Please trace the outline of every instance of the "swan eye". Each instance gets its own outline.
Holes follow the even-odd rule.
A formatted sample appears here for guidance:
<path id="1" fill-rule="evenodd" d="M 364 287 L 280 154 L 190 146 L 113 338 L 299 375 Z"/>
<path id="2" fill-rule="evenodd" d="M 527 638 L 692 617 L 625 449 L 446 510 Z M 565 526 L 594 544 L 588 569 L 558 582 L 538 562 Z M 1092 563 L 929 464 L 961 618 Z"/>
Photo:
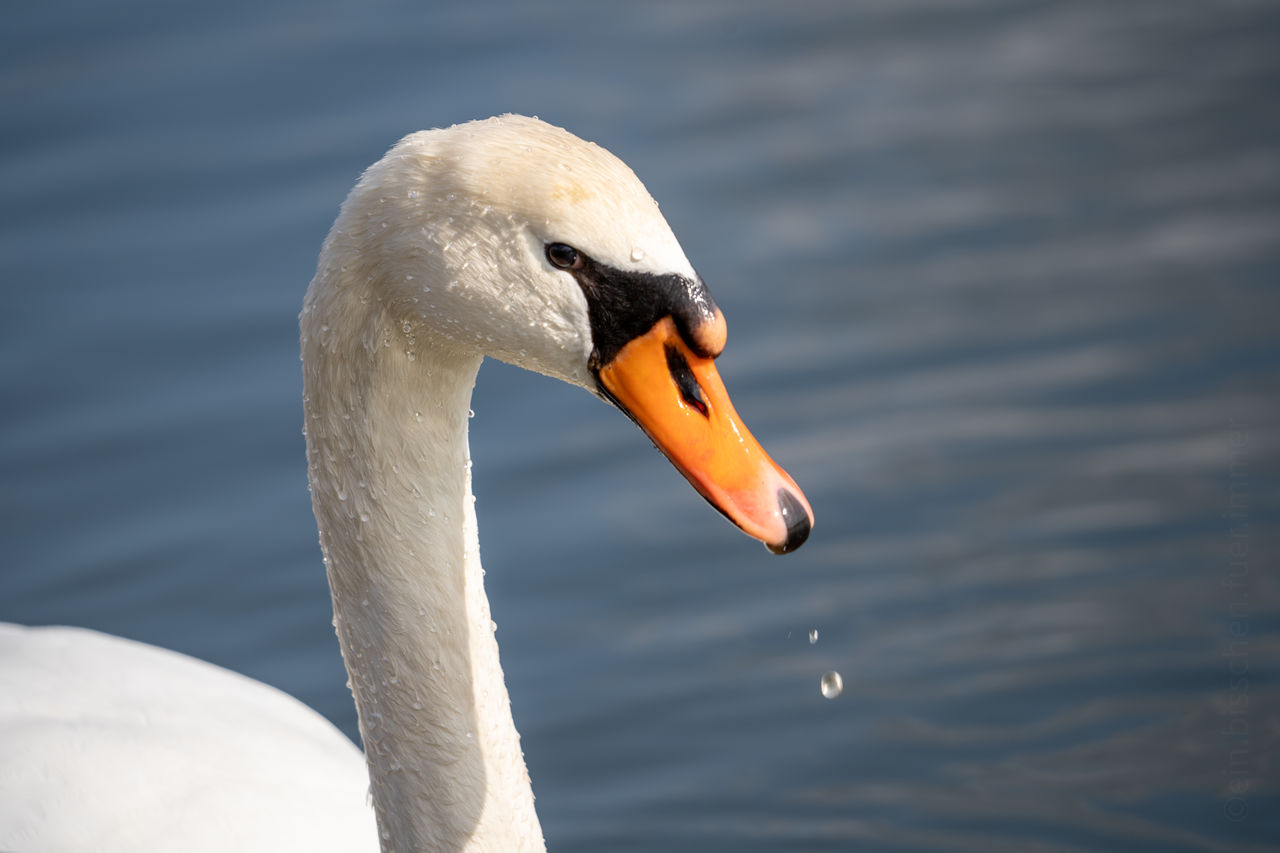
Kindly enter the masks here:
<path id="1" fill-rule="evenodd" d="M 578 251 L 569 245 L 561 243 L 551 243 L 546 246 L 546 255 L 549 262 L 554 266 L 561 269 L 580 269 L 583 265 L 582 257 Z"/>

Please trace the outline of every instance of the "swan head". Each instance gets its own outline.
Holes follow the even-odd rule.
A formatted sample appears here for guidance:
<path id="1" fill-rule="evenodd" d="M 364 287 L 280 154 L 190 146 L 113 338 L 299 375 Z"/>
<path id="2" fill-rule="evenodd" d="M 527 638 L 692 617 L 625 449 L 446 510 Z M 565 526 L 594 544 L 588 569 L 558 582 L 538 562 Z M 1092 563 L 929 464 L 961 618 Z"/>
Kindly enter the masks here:
<path id="1" fill-rule="evenodd" d="M 304 337 L 341 335 L 341 322 L 360 323 L 353 301 L 375 308 L 376 322 L 408 337 L 405 352 L 430 351 L 434 357 L 487 355 L 576 384 L 614 404 L 635 421 L 707 500 L 738 526 L 779 554 L 795 549 L 808 538 L 813 511 L 792 479 L 768 457 L 735 413 L 713 362 L 726 345 L 726 322 L 644 185 L 623 162 L 602 148 L 534 118 L 507 115 L 406 136 L 364 174 L 347 199 L 326 243 L 303 313 Z M 352 330 L 349 334 L 369 339 L 386 333 Z"/>

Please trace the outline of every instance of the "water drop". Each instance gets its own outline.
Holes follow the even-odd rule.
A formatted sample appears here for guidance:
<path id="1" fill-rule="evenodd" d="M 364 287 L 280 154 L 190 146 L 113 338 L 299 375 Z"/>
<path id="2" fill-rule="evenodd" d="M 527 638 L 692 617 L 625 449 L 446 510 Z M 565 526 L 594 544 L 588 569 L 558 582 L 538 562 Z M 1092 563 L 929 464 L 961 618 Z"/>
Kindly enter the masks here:
<path id="1" fill-rule="evenodd" d="M 413 351 L 406 351 L 406 356 L 409 361 L 416 361 L 416 353 Z"/>
<path id="2" fill-rule="evenodd" d="M 630 257 L 633 262 L 637 262 L 642 261 L 645 257 L 645 251 L 642 249 L 637 247 L 632 249 Z"/>
<path id="3" fill-rule="evenodd" d="M 475 413 L 473 409 L 469 409 L 468 414 L 468 418 L 470 419 L 475 417 Z"/>
<path id="4" fill-rule="evenodd" d="M 833 670 L 825 673 L 821 678 L 820 685 L 821 692 L 824 697 L 832 700 L 842 694 L 843 686 L 842 676 L 837 672 Z"/>
<path id="5" fill-rule="evenodd" d="M 412 323 L 405 321 L 402 326 L 402 331 L 405 333 L 410 333 L 413 328 Z"/>
<path id="6" fill-rule="evenodd" d="M 812 645 L 818 641 L 819 635 L 818 629 L 814 628 L 809 631 L 809 643 Z"/>

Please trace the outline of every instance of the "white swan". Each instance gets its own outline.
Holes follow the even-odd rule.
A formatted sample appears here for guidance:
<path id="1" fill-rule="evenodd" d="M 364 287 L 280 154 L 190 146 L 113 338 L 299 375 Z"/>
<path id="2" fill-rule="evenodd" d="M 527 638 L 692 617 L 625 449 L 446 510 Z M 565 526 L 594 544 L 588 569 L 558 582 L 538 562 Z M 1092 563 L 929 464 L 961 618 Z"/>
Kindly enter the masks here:
<path id="1" fill-rule="evenodd" d="M 173 653 L 80 630 L 6 628 L 0 632 L 0 851 L 249 851 L 374 849 L 405 851 L 519 851 L 544 849 L 531 789 L 508 702 L 480 569 L 467 440 L 469 400 L 478 367 L 486 354 L 574 383 L 612 402 L 630 416 L 716 509 L 778 553 L 793 549 L 808 536 L 813 514 L 794 482 L 771 461 L 737 418 L 711 361 L 725 344 L 725 321 L 635 174 L 607 151 L 535 119 L 507 116 L 409 135 L 366 172 L 348 197 L 324 245 L 301 315 L 309 475 L 341 645 L 360 719 L 368 775 L 357 750 L 321 717 L 273 688 Z M 377 829 L 365 801 L 369 784 Z"/>

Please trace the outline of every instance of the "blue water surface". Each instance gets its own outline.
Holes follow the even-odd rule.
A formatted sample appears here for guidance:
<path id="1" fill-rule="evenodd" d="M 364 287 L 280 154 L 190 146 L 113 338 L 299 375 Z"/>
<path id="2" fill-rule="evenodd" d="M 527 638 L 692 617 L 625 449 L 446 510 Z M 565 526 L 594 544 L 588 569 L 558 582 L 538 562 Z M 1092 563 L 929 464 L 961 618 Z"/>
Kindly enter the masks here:
<path id="1" fill-rule="evenodd" d="M 355 735 L 305 483 L 295 318 L 323 236 L 357 174 L 405 132 L 508 111 L 536 114 L 614 150 L 644 179 L 729 318 L 722 373 L 746 422 L 806 490 L 819 520 L 809 544 L 778 559 L 719 520 L 621 415 L 581 392 L 494 362 L 482 368 L 471 429 L 482 546 L 505 669 L 549 845 L 556 851 L 1264 851 L 1280 838 L 1276 764 L 1280 603 L 1276 580 L 1280 419 L 1280 6 L 1265 2 L 887 2 L 423 3 L 361 2 L 83 3 L 56 0 L 7 10 L 0 42 L 0 620 L 89 626 L 187 652 L 285 688 Z M 824 700 L 818 678 L 830 668 L 843 674 L 844 695 Z"/>

